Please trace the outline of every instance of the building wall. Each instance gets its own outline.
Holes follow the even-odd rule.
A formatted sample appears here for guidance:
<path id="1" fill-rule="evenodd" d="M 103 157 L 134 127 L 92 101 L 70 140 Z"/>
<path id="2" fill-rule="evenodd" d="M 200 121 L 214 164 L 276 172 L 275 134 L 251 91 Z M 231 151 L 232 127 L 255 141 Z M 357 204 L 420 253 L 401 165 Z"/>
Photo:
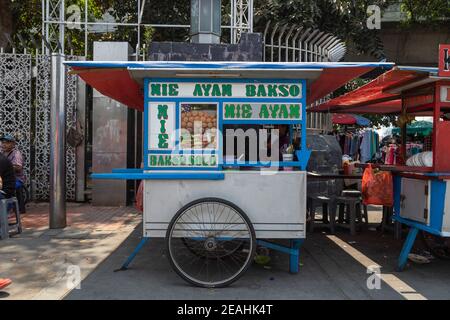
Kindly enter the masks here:
<path id="1" fill-rule="evenodd" d="M 385 23 L 381 23 L 380 35 L 384 45 L 387 61 L 391 61 L 401 65 L 412 65 L 436 67 L 438 60 L 438 48 L 439 44 L 450 43 L 450 28 L 444 24 L 440 27 L 433 28 L 424 26 L 401 27 L 398 23 Z M 374 61 L 374 58 L 368 55 L 357 55 L 351 47 L 345 58 L 345 61 Z"/>
<path id="2" fill-rule="evenodd" d="M 149 49 L 148 60 L 155 61 L 262 61 L 263 46 L 261 34 L 257 33 L 243 33 L 238 44 L 215 44 L 195 43 L 173 42 L 152 42 Z"/>

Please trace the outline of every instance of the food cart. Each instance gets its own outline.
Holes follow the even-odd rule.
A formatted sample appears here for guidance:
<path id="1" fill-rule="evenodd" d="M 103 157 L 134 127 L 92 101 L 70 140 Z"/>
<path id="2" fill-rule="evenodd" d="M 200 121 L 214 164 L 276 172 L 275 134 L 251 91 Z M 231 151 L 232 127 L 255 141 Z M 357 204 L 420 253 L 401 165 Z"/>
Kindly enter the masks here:
<path id="1" fill-rule="evenodd" d="M 424 155 L 423 161 L 404 162 L 394 166 L 382 165 L 371 165 L 380 169 L 392 171 L 394 178 L 393 192 L 394 196 L 394 219 L 409 227 L 409 232 L 399 257 L 397 269 L 403 270 L 419 230 L 426 234 L 446 238 L 450 237 L 450 122 L 447 114 L 450 112 L 450 77 L 448 73 L 442 74 L 438 68 L 406 67 L 397 66 L 365 85 L 351 92 L 311 109 L 313 112 L 393 114 L 400 115 L 402 141 L 401 150 L 402 158 L 405 159 L 406 125 L 411 116 L 433 116 L 432 152 Z"/>
<path id="2" fill-rule="evenodd" d="M 178 62 L 95 62 L 68 62 L 74 72 L 100 92 L 144 113 L 144 156 L 142 169 L 117 169 L 110 173 L 98 173 L 91 177 L 98 179 L 119 179 L 142 180 L 144 185 L 143 240 L 123 265 L 124 270 L 149 238 L 165 238 L 168 258 L 175 271 L 190 284 L 206 287 L 219 287 L 228 285 L 240 277 L 252 263 L 258 244 L 290 255 L 289 272 L 298 273 L 300 246 L 305 237 L 306 209 L 306 168 L 310 153 L 306 145 L 306 105 L 328 94 L 348 81 L 377 67 L 393 67 L 390 63 L 298 63 Z M 278 125 L 289 125 L 291 140 L 296 130 L 300 141 L 293 160 L 282 161 L 242 158 L 243 153 L 228 152 L 224 143 L 234 139 L 234 134 L 244 126 Z M 262 136 L 258 136 L 259 141 L 266 141 Z"/>

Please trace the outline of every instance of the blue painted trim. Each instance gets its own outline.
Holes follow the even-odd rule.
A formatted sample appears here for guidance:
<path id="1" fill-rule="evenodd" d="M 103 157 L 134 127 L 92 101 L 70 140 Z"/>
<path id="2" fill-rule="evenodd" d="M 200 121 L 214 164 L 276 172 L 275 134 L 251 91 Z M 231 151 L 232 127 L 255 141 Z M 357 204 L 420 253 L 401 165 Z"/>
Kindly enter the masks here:
<path id="1" fill-rule="evenodd" d="M 434 172 L 430 173 L 423 173 L 424 176 L 429 176 L 433 177 L 438 176 L 450 176 L 450 172 Z"/>
<path id="2" fill-rule="evenodd" d="M 193 172 L 191 173 L 198 172 L 221 171 L 220 170 L 220 168 L 218 164 L 217 166 L 205 167 L 186 166 L 182 167 L 183 166 L 175 167 L 152 167 L 148 170 L 161 172 L 174 171 L 178 171 Z"/>
<path id="3" fill-rule="evenodd" d="M 172 150 L 148 150 L 148 155 L 155 154 L 171 155 L 169 154 L 177 155 L 214 155 L 219 153 L 219 150 L 209 149 L 176 149 Z"/>
<path id="4" fill-rule="evenodd" d="M 311 150 L 307 149 L 304 149 L 296 151 L 296 155 L 298 160 L 300 163 L 301 170 L 306 170 L 311 154 Z"/>
<path id="5" fill-rule="evenodd" d="M 139 243 L 128 258 L 126 260 L 123 264 L 120 270 L 127 270 L 130 264 L 134 259 L 139 252 L 147 242 L 150 238 L 146 237 L 143 237 Z"/>
<path id="6" fill-rule="evenodd" d="M 257 119 L 253 120 L 245 120 L 241 119 L 243 120 L 223 120 L 224 125 L 225 124 L 262 124 L 287 124 L 291 125 L 298 124 L 302 125 L 302 120 L 287 120 L 273 119 L 261 120 Z"/>
<path id="7" fill-rule="evenodd" d="M 436 76 L 438 72 L 438 68 L 434 67 L 429 67 L 411 66 L 398 66 L 396 67 L 400 70 L 408 71 L 425 72 L 432 74 L 436 74 Z"/>
<path id="8" fill-rule="evenodd" d="M 293 249 L 292 248 L 277 244 L 263 240 L 257 240 L 257 243 L 262 246 L 267 248 L 271 249 L 287 254 L 291 254 L 293 253 Z"/>
<path id="9" fill-rule="evenodd" d="M 99 68 L 117 68 L 140 69 L 209 69 L 219 70 L 236 69 L 249 70 L 247 69 L 286 70 L 309 69 L 311 70 L 333 68 L 376 67 L 391 68 L 396 64 L 388 62 L 360 62 L 308 62 L 298 63 L 292 62 L 288 63 L 282 62 L 278 63 L 244 62 L 175 62 L 165 61 L 143 62 L 117 61 L 65 61 L 64 64 L 74 67 Z"/>
<path id="10" fill-rule="evenodd" d="M 220 163 L 224 166 L 233 167 L 269 167 L 273 166 L 282 167 L 300 167 L 302 162 L 298 161 L 285 161 L 279 162 L 273 161 L 271 162 L 228 162 Z"/>
<path id="11" fill-rule="evenodd" d="M 429 191 L 430 197 L 430 210 L 429 208 L 430 226 L 431 228 L 437 230 L 442 231 L 443 220 L 445 203 L 446 187 L 447 184 L 446 181 L 440 180 L 431 180 L 431 187 Z"/>
<path id="12" fill-rule="evenodd" d="M 201 103 L 209 102 L 213 103 L 217 103 L 221 101 L 227 102 L 244 103 L 283 103 L 287 104 L 291 103 L 295 103 L 300 104 L 299 100 L 304 98 L 299 98 L 297 99 L 289 97 L 290 98 L 270 98 L 266 97 L 258 98 L 250 98 L 240 97 L 242 98 L 232 97 L 187 97 L 183 98 L 175 97 L 149 97 L 149 99 L 154 99 L 154 101 L 163 102 L 172 102 L 177 101 L 181 102 L 194 103 L 196 102 Z M 266 100 L 270 99 L 270 101 Z"/>
<path id="13" fill-rule="evenodd" d="M 149 141 L 148 143 L 149 133 L 149 120 L 148 122 L 149 114 L 149 102 L 147 98 L 148 96 L 148 83 L 149 83 L 148 79 L 144 79 L 144 148 L 143 157 L 144 159 L 143 164 L 144 162 L 144 167 L 147 167 L 146 159 L 148 159 Z"/>
<path id="14" fill-rule="evenodd" d="M 177 101 L 175 104 L 175 129 L 177 133 L 175 137 L 175 149 L 180 149 L 181 133 L 181 126 L 180 122 L 181 122 L 180 116 L 181 112 L 180 102 Z"/>
<path id="15" fill-rule="evenodd" d="M 187 170 L 183 172 L 157 172 L 137 174 L 110 173 L 96 173 L 91 175 L 91 179 L 121 180 L 223 180 L 225 175 L 221 172 L 207 173 L 196 172 L 186 172 Z"/>
<path id="16" fill-rule="evenodd" d="M 291 273 L 295 274 L 299 272 L 299 267 L 300 249 L 301 245 L 303 242 L 303 240 L 295 239 L 291 241 L 291 247 L 293 252 L 290 254 L 289 259 L 289 265 L 290 265 L 289 269 L 290 273 Z"/>
<path id="17" fill-rule="evenodd" d="M 309 155 L 307 156 L 307 146 L 306 142 L 307 134 L 306 128 L 307 126 L 306 105 L 307 94 L 307 90 L 305 90 L 305 92 L 303 96 L 302 105 L 302 114 L 301 133 L 302 131 L 301 138 L 301 148 L 300 148 L 304 155 L 304 156 L 301 161 L 305 163 L 309 162 L 304 157 L 308 156 L 307 157 L 309 160 Z M 307 89 L 306 82 L 306 80 L 304 80 L 304 85 L 305 89 Z M 306 166 L 305 169 L 303 170 L 306 170 Z"/>
<path id="18" fill-rule="evenodd" d="M 419 229 L 414 227 L 411 227 L 408 234 L 407 238 L 405 241 L 399 257 L 398 262 L 397 271 L 402 271 L 404 268 L 407 262 L 408 258 L 408 256 L 412 248 L 417 235 Z"/>
<path id="19" fill-rule="evenodd" d="M 160 154 L 169 155 L 173 153 L 173 151 L 171 150 L 148 150 L 147 153 L 147 159 L 149 155 L 154 154 Z M 145 166 L 145 163 L 144 164 Z"/>
<path id="20" fill-rule="evenodd" d="M 393 220 L 397 221 L 410 227 L 416 228 L 423 231 L 436 235 L 440 236 L 444 236 L 443 235 L 440 230 L 434 228 L 426 225 L 419 222 L 404 218 L 396 214 L 394 215 L 393 216 Z"/>
<path id="21" fill-rule="evenodd" d="M 220 101 L 218 107 L 219 108 L 218 113 L 217 119 L 218 121 L 218 127 L 219 133 L 218 137 L 222 137 L 218 139 L 218 148 L 219 154 L 218 152 L 219 169 L 222 169 L 223 167 L 221 164 L 223 161 L 223 101 Z"/>
<path id="22" fill-rule="evenodd" d="M 124 174 L 133 173 L 143 173 L 144 169 L 134 168 L 118 168 L 116 169 L 112 169 L 112 173 L 126 173 Z"/>

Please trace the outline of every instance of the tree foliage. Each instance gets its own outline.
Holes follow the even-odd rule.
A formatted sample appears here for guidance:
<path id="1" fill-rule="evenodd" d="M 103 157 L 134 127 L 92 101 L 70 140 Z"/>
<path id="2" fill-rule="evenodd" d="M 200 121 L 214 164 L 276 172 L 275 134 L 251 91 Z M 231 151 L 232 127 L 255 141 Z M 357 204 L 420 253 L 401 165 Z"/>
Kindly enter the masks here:
<path id="1" fill-rule="evenodd" d="M 369 30 L 366 25 L 368 5 L 377 5 L 384 9 L 395 0 L 255 0 L 254 6 L 255 18 L 255 30 L 262 32 L 268 20 L 285 24 L 296 24 L 317 29 L 334 34 L 344 40 L 349 48 L 353 48 L 360 53 L 368 53 L 380 59 L 384 56 L 382 43 L 378 35 L 379 30 Z M 10 36 L 16 48 L 26 47 L 31 48 L 35 46 L 32 40 L 39 45 L 42 34 L 42 25 L 41 0 L 0 0 L 0 47 L 8 47 L 4 34 Z M 175 24 L 188 25 L 190 21 L 190 0 L 148 1 L 143 13 L 142 22 L 156 24 Z M 401 7 L 406 17 L 406 24 L 417 23 L 441 23 L 449 20 L 450 14 L 449 0 L 403 0 Z M 95 21 L 102 18 L 103 14 L 108 11 L 118 22 L 137 22 L 137 1 L 93 0 L 87 0 L 89 5 L 89 21 Z M 190 31 L 186 28 L 141 28 L 141 42 L 147 44 L 151 41 L 188 41 Z M 89 42 L 96 40 L 114 40 L 129 41 L 134 48 L 138 40 L 136 28 L 120 26 L 113 31 L 89 34 Z M 80 29 L 67 30 L 66 45 L 73 48 L 75 54 L 84 54 L 84 25 Z M 228 1 L 222 1 L 222 24 L 229 25 L 230 6 Z M 75 4 L 81 8 L 83 22 L 85 0 L 65 0 L 66 7 Z M 226 31 L 222 39 L 227 40 Z"/>
<path id="2" fill-rule="evenodd" d="M 42 19 L 41 0 L 0 0 L 0 47 L 10 47 L 5 35 L 9 36 L 16 48 L 25 48 L 29 49 L 40 45 L 42 37 Z M 153 1 L 145 7 L 141 22 L 159 24 L 178 24 L 189 25 L 190 13 L 190 0 L 167 0 L 163 1 Z M 137 14 L 137 1 L 92 0 L 88 0 L 88 22 L 94 22 L 103 19 L 105 12 L 112 16 L 116 22 L 123 22 L 136 23 L 138 19 Z M 186 41 L 189 36 L 189 30 L 185 28 L 170 29 L 141 27 L 141 43 L 147 44 L 151 41 Z M 122 26 L 115 28 L 110 27 L 108 32 L 89 32 L 89 43 L 100 40 L 105 41 L 128 41 L 134 48 L 137 43 L 137 27 Z M 78 28 L 72 29 L 66 28 L 66 37 L 65 41 L 66 47 L 73 48 L 74 54 L 84 55 L 84 24 Z M 66 9 L 72 5 L 77 5 L 81 11 L 81 22 L 84 21 L 85 0 L 65 0 Z M 71 15 L 66 12 L 66 19 Z"/>
<path id="3" fill-rule="evenodd" d="M 421 0 L 403 0 L 401 4 L 401 11 L 405 13 L 405 19 L 404 24 L 408 25 L 413 24 L 424 24 L 433 25 L 440 24 L 447 21 L 447 28 L 448 26 L 448 21 L 450 18 L 450 0 L 429 0 L 425 1 Z"/>
<path id="4" fill-rule="evenodd" d="M 268 21 L 277 22 L 281 24 L 296 24 L 306 27 L 315 28 L 336 35 L 356 49 L 359 53 L 368 53 L 380 59 L 384 57 L 383 46 L 378 34 L 379 30 L 368 30 L 366 21 L 368 17 L 367 8 L 370 5 L 378 5 L 381 9 L 385 9 L 391 1 L 389 0 L 356 0 L 350 1 L 328 0 L 291 0 L 287 1 L 279 0 L 256 0 L 256 23 L 260 30 L 264 30 L 264 27 Z"/>

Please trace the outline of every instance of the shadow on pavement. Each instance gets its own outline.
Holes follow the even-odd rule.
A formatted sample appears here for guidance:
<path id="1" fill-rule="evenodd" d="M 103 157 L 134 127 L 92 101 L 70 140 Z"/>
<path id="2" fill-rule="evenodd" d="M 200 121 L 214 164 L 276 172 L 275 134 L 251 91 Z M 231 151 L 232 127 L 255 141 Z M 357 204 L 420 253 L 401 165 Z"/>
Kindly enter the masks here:
<path id="1" fill-rule="evenodd" d="M 405 299 L 404 293 L 398 288 L 381 281 L 381 288 L 372 290 L 367 287 L 368 274 L 366 266 L 359 261 L 365 257 L 381 266 L 381 272 L 387 274 L 398 283 L 406 284 L 408 291 L 412 288 L 426 298 L 437 298 L 441 299 L 450 297 L 450 270 L 448 262 L 434 260 L 430 265 L 412 265 L 401 274 L 394 271 L 397 256 L 401 247 L 401 242 L 393 240 L 392 236 L 369 231 L 353 237 L 344 232 L 337 234 L 335 239 L 340 239 L 341 246 L 324 233 L 309 234 L 302 251 L 300 272 L 295 276 L 288 273 L 288 256 L 272 251 L 270 265 L 265 267 L 254 264 L 243 277 L 229 287 L 218 289 L 207 289 L 194 287 L 184 282 L 172 269 L 166 257 L 164 239 L 151 239 L 141 251 L 126 271 L 112 272 L 119 268 L 141 239 L 142 235 L 141 223 L 120 246 L 88 276 L 81 282 L 81 289 L 75 289 L 67 295 L 66 299 L 244 299 Z M 354 257 L 343 249 L 354 248 L 361 256 Z"/>

